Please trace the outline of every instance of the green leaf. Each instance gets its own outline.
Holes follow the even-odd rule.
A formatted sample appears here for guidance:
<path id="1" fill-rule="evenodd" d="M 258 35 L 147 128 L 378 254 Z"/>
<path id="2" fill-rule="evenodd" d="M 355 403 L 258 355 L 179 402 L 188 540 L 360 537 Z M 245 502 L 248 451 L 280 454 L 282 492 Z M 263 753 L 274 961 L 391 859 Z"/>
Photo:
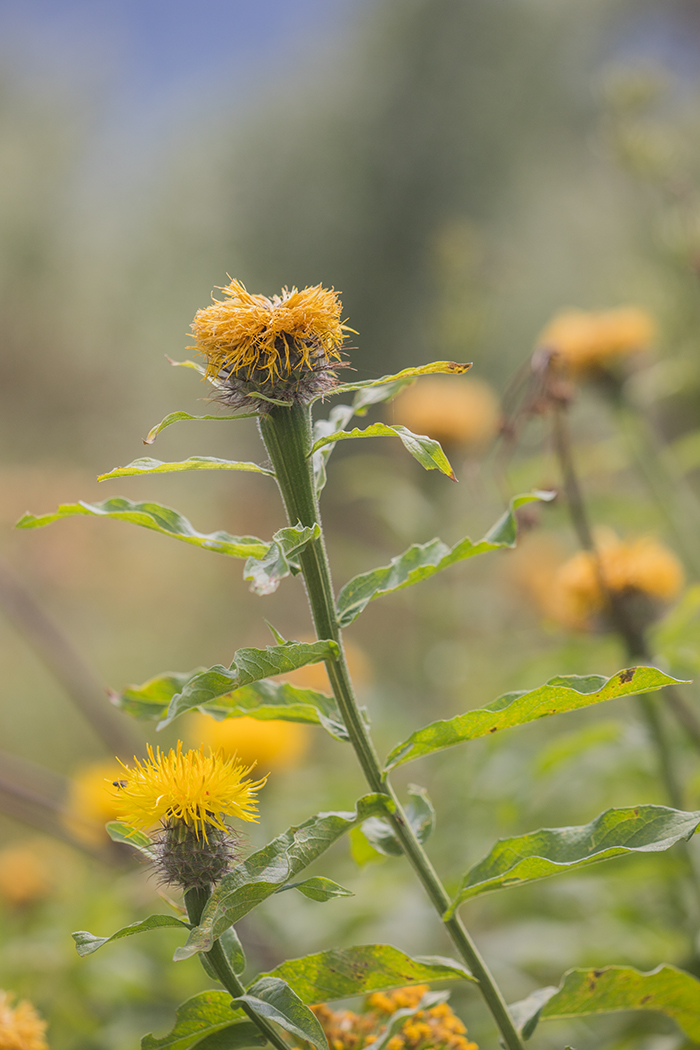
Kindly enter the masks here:
<path id="1" fill-rule="evenodd" d="M 312 1004 L 331 1001 L 407 985 L 449 980 L 475 980 L 462 964 L 454 960 L 437 956 L 429 956 L 412 958 L 393 946 L 382 944 L 370 944 L 341 949 L 335 949 L 285 961 L 264 976 L 280 977 L 286 980 L 303 1002 Z"/>
<path id="2" fill-rule="evenodd" d="M 72 934 L 78 954 L 82 957 L 91 954 L 107 943 L 113 941 L 161 927 L 181 927 L 192 929 L 190 924 L 171 915 L 156 914 L 127 926 L 108 937 L 97 937 L 86 931 L 79 931 Z"/>
<path id="3" fill-rule="evenodd" d="M 452 374 L 463 374 L 472 367 L 472 363 L 459 363 L 447 361 L 439 361 L 420 366 L 407 368 L 395 374 L 384 376 L 378 379 L 361 381 L 355 383 L 343 384 L 330 391 L 333 395 L 352 391 L 363 390 L 367 388 L 377 387 L 401 381 L 408 381 L 424 375 L 443 373 Z"/>
<path id="4" fill-rule="evenodd" d="M 535 690 L 506 693 L 487 707 L 473 710 L 447 720 L 438 720 L 418 730 L 391 751 L 386 762 L 386 771 L 412 760 L 464 742 L 545 717 L 575 710 L 620 697 L 659 689 L 668 684 L 679 684 L 677 680 L 652 667 L 637 667 L 621 670 L 608 679 L 599 675 L 577 676 L 557 676 Z"/>
<path id="5" fill-rule="evenodd" d="M 107 473 L 98 476 L 98 482 L 129 476 L 135 476 L 197 470 L 231 470 L 256 472 L 274 477 L 274 472 L 250 462 L 238 462 L 206 456 L 193 456 L 184 461 L 176 462 L 165 462 L 147 457 L 139 458 L 124 467 L 118 467 Z"/>
<path id="6" fill-rule="evenodd" d="M 56 512 L 38 516 L 27 513 L 17 522 L 16 528 L 32 528 L 44 526 L 62 518 L 78 515 L 88 515 L 126 521 L 147 528 L 208 550 L 238 558 L 258 557 L 264 554 L 268 545 L 254 536 L 235 537 L 223 531 L 207 534 L 199 533 L 187 519 L 171 508 L 150 502 L 137 503 L 124 498 L 116 497 L 93 505 L 82 501 L 77 503 L 60 505 Z"/>
<path id="7" fill-rule="evenodd" d="M 141 1050 L 186 1050 L 205 1036 L 231 1028 L 247 1028 L 245 1035 L 254 1039 L 250 1043 L 230 1045 L 263 1045 L 265 1041 L 261 1036 L 257 1027 L 247 1021 L 243 1012 L 239 1010 L 232 1012 L 230 993 L 217 990 L 209 990 L 197 994 L 180 1005 L 176 1012 L 176 1022 L 172 1030 L 165 1036 L 159 1039 L 150 1034 L 145 1036 L 141 1042 Z M 232 1024 L 238 1014 L 243 1019 L 237 1024 Z M 222 1043 L 221 1050 L 229 1044 Z M 250 1030 L 254 1028 L 256 1035 Z"/>
<path id="8" fill-rule="evenodd" d="M 311 454 L 315 453 L 327 445 L 340 440 L 373 437 L 399 437 L 405 447 L 426 470 L 438 469 L 452 480 L 456 480 L 453 470 L 439 443 L 426 435 L 416 435 L 402 425 L 391 426 L 381 423 L 375 423 L 362 430 L 356 428 L 350 431 L 341 430 L 320 438 L 312 445 Z"/>
<path id="9" fill-rule="evenodd" d="M 245 995 L 233 999 L 233 1003 L 247 1004 L 257 1015 L 275 1023 L 299 1039 L 309 1042 L 319 1050 L 328 1050 L 328 1044 L 321 1024 L 311 1010 L 305 1005 L 284 980 L 274 977 L 266 976 L 258 979 L 250 987 Z"/>
<path id="10" fill-rule="evenodd" d="M 210 950 L 215 938 L 312 863 L 342 835 L 374 813 L 385 812 L 390 803 L 386 795 L 372 794 L 359 799 L 355 812 L 334 812 L 317 814 L 298 826 L 293 826 L 233 869 L 215 888 L 203 912 L 200 925 L 193 929 L 186 945 L 175 952 L 176 962 L 199 952 Z"/>
<path id="11" fill-rule="evenodd" d="M 313 427 L 313 438 L 314 442 L 343 430 L 354 414 L 355 410 L 353 406 L 341 405 L 331 409 L 328 420 L 317 420 Z M 314 481 L 316 496 L 320 495 L 327 481 L 326 464 L 335 446 L 332 442 L 312 454 Z"/>
<path id="12" fill-rule="evenodd" d="M 251 581 L 250 591 L 262 595 L 266 595 L 274 592 L 282 579 L 291 573 L 298 574 L 299 566 L 296 557 L 310 542 L 319 538 L 321 534 L 320 526 L 316 523 L 313 527 L 305 527 L 299 524 L 281 529 L 273 535 L 273 541 L 262 556 L 248 558 L 244 570 L 244 579 Z"/>
<path id="13" fill-rule="evenodd" d="M 181 691 L 188 681 L 207 669 L 202 666 L 189 672 L 171 672 L 152 678 L 142 685 L 130 685 L 121 694 L 111 691 L 109 693 L 110 700 L 115 706 L 136 718 L 142 720 L 155 720 L 164 717 L 172 697 Z"/>
<path id="14" fill-rule="evenodd" d="M 127 844 L 138 850 L 150 860 L 154 859 L 153 843 L 150 837 L 145 833 L 120 822 L 113 821 L 106 824 L 106 829 L 110 838 L 114 841 L 120 843 Z"/>
<path id="15" fill-rule="evenodd" d="M 247 1021 L 241 1021 L 211 1034 L 196 1044 L 197 1050 L 242 1050 L 247 1047 L 255 1047 L 267 1045 L 267 1041 L 255 1023 Z"/>
<path id="16" fill-rule="evenodd" d="M 248 648 L 238 650 L 229 668 L 217 665 L 195 676 L 184 685 L 181 692 L 172 696 L 166 717 L 158 724 L 158 729 L 162 729 L 184 712 L 196 707 L 205 706 L 239 689 L 269 676 L 287 673 L 305 665 L 338 658 L 337 642 L 322 640 L 311 643 L 291 641 L 264 649 Z"/>
<path id="17" fill-rule="evenodd" d="M 445 915 L 450 918 L 462 902 L 474 896 L 494 890 L 541 879 L 558 873 L 576 870 L 594 863 L 626 854 L 665 851 L 676 843 L 692 836 L 700 823 L 700 812 L 685 812 L 658 805 L 609 809 L 586 825 L 551 829 L 543 829 L 521 836 L 499 840 L 488 855 L 467 872 L 456 897 Z"/>
<path id="18" fill-rule="evenodd" d="M 213 415 L 208 415 L 196 416 L 184 411 L 177 411 L 169 414 L 158 424 L 151 429 L 144 440 L 144 444 L 152 444 L 156 438 L 164 429 L 173 424 L 180 421 L 224 421 L 247 418 L 258 417 L 258 412 L 244 413 L 229 416 Z"/>
<path id="19" fill-rule="evenodd" d="M 240 975 L 245 970 L 246 962 L 243 948 L 235 928 L 232 926 L 223 932 L 219 938 L 219 942 L 235 974 Z M 220 979 L 210 962 L 206 954 L 200 954 L 200 960 L 204 969 L 211 978 L 218 982 Z"/>
<path id="20" fill-rule="evenodd" d="M 364 416 L 369 408 L 373 405 L 391 401 L 407 387 L 412 386 L 415 381 L 415 377 L 402 378 L 382 385 L 365 386 L 357 392 L 352 403 L 352 410 L 355 415 Z"/>
<path id="21" fill-rule="evenodd" d="M 575 1017 L 628 1010 L 651 1010 L 660 1012 L 673 1019 L 682 1031 L 694 1042 L 700 1042 L 700 981 L 694 976 L 671 965 L 662 965 L 649 972 L 642 972 L 630 966 L 610 966 L 597 969 L 572 969 L 565 974 L 558 989 L 550 987 L 541 989 L 527 1000 L 510 1007 L 526 1038 L 533 1032 L 539 1020 Z"/>
<path id="22" fill-rule="evenodd" d="M 421 581 L 465 559 L 503 547 L 514 547 L 517 535 L 517 524 L 515 512 L 520 506 L 535 500 L 551 499 L 553 494 L 539 492 L 514 497 L 508 510 L 479 542 L 474 543 L 467 537 L 450 549 L 441 539 L 436 538 L 424 544 L 415 544 L 396 557 L 387 565 L 356 576 L 343 587 L 338 597 L 338 614 L 341 627 L 346 627 L 356 619 L 370 601 Z"/>
<path id="23" fill-rule="evenodd" d="M 287 883 L 274 892 L 279 893 L 292 889 L 296 889 L 308 898 L 318 902 L 325 902 L 332 899 L 354 896 L 353 891 L 348 890 L 332 880 L 325 877 L 315 877 L 299 882 Z"/>
<path id="24" fill-rule="evenodd" d="M 409 823 L 422 845 L 432 833 L 435 821 L 435 810 L 427 794 L 427 790 L 419 786 L 411 784 L 407 788 L 410 800 L 405 812 Z M 362 832 L 370 844 L 376 851 L 385 855 L 396 856 L 402 855 L 403 851 L 390 823 L 382 818 L 372 817 L 362 825 Z"/>

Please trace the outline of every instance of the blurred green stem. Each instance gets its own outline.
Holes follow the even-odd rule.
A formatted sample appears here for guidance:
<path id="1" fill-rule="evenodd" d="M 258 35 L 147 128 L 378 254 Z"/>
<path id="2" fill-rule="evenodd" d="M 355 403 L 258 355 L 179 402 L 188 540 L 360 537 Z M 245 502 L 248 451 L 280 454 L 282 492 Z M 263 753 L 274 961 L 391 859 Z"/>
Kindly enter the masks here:
<path id="1" fill-rule="evenodd" d="M 393 789 L 385 778 L 374 746 L 358 707 L 347 666 L 337 619 L 329 565 L 322 531 L 321 537 L 307 546 L 299 557 L 317 637 L 336 641 L 339 647 L 339 659 L 326 662 L 329 679 L 352 744 L 368 784 L 373 791 L 387 796 L 391 813 L 390 817 L 397 839 L 439 915 L 448 934 L 476 980 L 508 1050 L 524 1050 L 524 1046 L 512 1020 L 499 988 L 458 915 L 446 920 L 442 917 L 452 902 L 425 851 L 417 838 Z M 311 454 L 312 435 L 310 406 L 294 404 L 288 407 L 274 407 L 260 417 L 261 433 L 272 462 L 290 525 L 300 523 L 308 528 L 321 521 L 314 483 Z"/>
<path id="2" fill-rule="evenodd" d="M 206 953 L 208 960 L 221 983 L 235 1000 L 246 993 L 246 989 L 232 969 L 218 938 L 210 951 Z M 200 888 L 193 888 L 185 892 L 185 903 L 190 921 L 195 926 L 199 924 L 205 906 L 210 896 L 210 889 Z M 240 1003 L 241 1008 L 267 1039 L 278 1050 L 289 1050 L 289 1046 L 266 1019 L 259 1016 L 247 1003 Z"/>

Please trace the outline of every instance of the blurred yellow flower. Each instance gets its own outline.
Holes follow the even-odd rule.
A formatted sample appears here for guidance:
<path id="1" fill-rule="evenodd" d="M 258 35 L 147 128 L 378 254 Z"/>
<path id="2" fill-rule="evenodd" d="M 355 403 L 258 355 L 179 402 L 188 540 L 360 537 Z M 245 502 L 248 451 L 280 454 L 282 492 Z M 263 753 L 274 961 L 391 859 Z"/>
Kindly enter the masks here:
<path id="1" fill-rule="evenodd" d="M 46 1022 L 42 1020 L 30 1002 L 23 1000 L 13 1007 L 12 1003 L 15 997 L 13 994 L 0 990 L 0 1050 L 48 1050 L 48 1044 L 45 1039 Z"/>
<path id="2" fill-rule="evenodd" d="M 254 782 L 243 779 L 250 770 L 218 751 L 205 754 L 202 748 L 182 753 L 182 742 L 178 741 L 176 748 L 165 754 L 147 744 L 147 760 L 134 759 L 133 768 L 121 763 L 121 774 L 111 792 L 120 818 L 135 828 L 146 829 L 162 819 L 191 826 L 197 837 L 207 839 L 207 825 L 226 832 L 223 815 L 231 815 L 246 821 L 258 822 L 254 796 L 267 778 Z"/>
<path id="3" fill-rule="evenodd" d="M 634 352 L 648 348 L 654 341 L 656 334 L 655 322 L 647 312 L 637 307 L 621 307 L 605 311 L 566 310 L 556 315 L 539 336 L 537 342 L 538 347 L 556 351 L 560 363 L 574 375 L 583 376 L 604 368 L 609 364 Z"/>
<path id="4" fill-rule="evenodd" d="M 283 770 L 297 768 L 307 751 L 310 741 L 310 730 L 305 724 L 282 721 L 261 721 L 251 717 L 243 717 L 218 721 L 205 713 L 198 713 L 190 723 L 190 736 L 194 743 L 208 745 L 213 750 L 220 750 L 225 756 L 236 757 L 245 765 L 252 766 L 257 763 L 266 769 Z"/>
<path id="5" fill-rule="evenodd" d="M 98 847 L 107 843 L 109 839 L 104 825 L 108 822 L 118 818 L 118 810 L 111 789 L 111 783 L 123 773 L 117 760 L 105 760 L 87 765 L 73 776 L 70 785 L 63 822 L 66 827 L 79 841 L 88 846 Z"/>
<path id="6" fill-rule="evenodd" d="M 324 662 L 304 666 L 284 676 L 284 680 L 298 687 L 328 693 L 332 692 Z M 344 640 L 343 644 L 350 674 L 356 687 L 361 688 L 371 682 L 372 674 L 368 659 L 362 649 L 352 642 Z"/>
<path id="7" fill-rule="evenodd" d="M 436 376 L 419 380 L 395 401 L 395 421 L 416 433 L 425 434 L 441 442 L 472 447 L 480 447 L 492 440 L 498 432 L 501 424 L 501 414 L 497 398 L 489 385 L 480 380 Z"/>
<path id="8" fill-rule="evenodd" d="M 607 587 L 615 594 L 646 598 L 652 606 L 660 606 L 671 601 L 678 595 L 684 584 L 684 574 L 681 564 L 671 551 L 651 537 L 644 537 L 633 540 L 621 540 L 609 530 L 601 531 L 596 538 L 600 569 Z M 579 629 L 590 629 L 605 606 L 604 596 L 601 592 L 595 557 L 591 552 L 581 551 L 564 563 L 555 574 L 552 584 L 550 611 L 555 618 L 567 626 Z"/>
<path id="9" fill-rule="evenodd" d="M 8 847 L 0 851 L 0 899 L 13 907 L 23 907 L 36 902 L 47 896 L 51 890 L 52 882 L 46 861 L 30 845 L 17 845 Z"/>
<path id="10" fill-rule="evenodd" d="M 312 1007 L 324 1030 L 331 1050 L 364 1050 L 371 1047 L 384 1032 L 389 1016 L 399 1009 L 415 1008 L 429 989 L 427 985 L 418 985 L 386 993 L 372 993 L 366 1000 L 364 1013 L 360 1014 L 349 1011 L 333 1011 L 325 1004 Z M 467 1038 L 467 1029 L 447 1003 L 443 1002 L 424 1010 L 420 1010 L 407 1019 L 387 1044 L 387 1050 L 478 1050 L 477 1044 Z"/>

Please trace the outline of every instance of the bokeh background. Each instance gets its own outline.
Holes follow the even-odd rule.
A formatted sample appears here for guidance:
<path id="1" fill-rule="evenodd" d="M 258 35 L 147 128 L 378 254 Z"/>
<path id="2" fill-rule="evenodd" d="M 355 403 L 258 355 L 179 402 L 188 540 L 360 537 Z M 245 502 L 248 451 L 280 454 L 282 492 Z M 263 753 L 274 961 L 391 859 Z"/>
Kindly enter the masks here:
<path id="1" fill-rule="evenodd" d="M 110 710 L 103 693 L 163 672 L 228 661 L 241 646 L 269 644 L 264 616 L 288 637 L 311 635 L 301 585 L 293 579 L 262 601 L 248 594 L 238 563 L 120 523 L 72 520 L 38 532 L 12 532 L 20 514 L 117 494 L 174 505 L 202 530 L 269 536 L 283 521 L 270 479 L 208 473 L 97 484 L 95 475 L 144 454 L 142 438 L 169 410 L 214 411 L 197 376 L 166 361 L 185 357 L 191 317 L 228 275 L 263 293 L 320 282 L 338 289 L 357 337 L 350 357 L 358 379 L 435 359 L 469 360 L 497 398 L 513 390 L 545 322 L 564 306 L 599 310 L 631 303 L 651 313 L 657 326 L 654 355 L 634 380 L 635 401 L 683 484 L 679 505 L 654 499 L 603 401 L 581 389 L 571 419 L 594 518 L 624 534 L 654 534 L 684 561 L 689 588 L 654 640 L 665 666 L 689 678 L 698 667 L 697 519 L 700 223 L 700 6 L 696 0 L 231 0 L 166 3 L 162 0 L 0 0 L 0 660 L 0 839 L 0 985 L 31 998 L 48 1019 L 53 1050 L 128 1050 L 144 1031 L 166 1032 L 178 1001 L 208 984 L 195 962 L 169 964 L 178 937 L 165 930 L 78 961 L 68 933 L 85 927 L 100 935 L 163 906 L 148 874 L 107 848 L 99 793 L 113 754 L 175 741 Z M 370 607 L 348 634 L 359 687 L 385 751 L 418 724 L 488 703 L 506 690 L 535 686 L 557 673 L 612 673 L 626 662 L 612 636 L 571 631 L 546 614 L 533 583 L 576 548 L 564 509 L 557 503 L 535 514 L 520 551 L 485 558 Z M 433 796 L 440 817 L 430 851 L 449 882 L 485 853 L 496 836 L 589 820 L 607 806 L 665 801 L 634 706 L 622 703 L 472 744 L 410 770 Z M 697 963 L 670 853 L 485 897 L 468 907 L 467 920 L 512 1002 L 575 965 Z M 524 424 L 505 473 L 494 448 L 447 441 L 461 484 L 430 475 L 388 442 L 349 443 L 335 453 L 324 508 L 337 583 L 439 533 L 448 542 L 486 531 L 513 490 L 559 484 L 543 422 Z M 387 940 L 411 952 L 449 952 L 418 890 L 399 861 L 363 857 L 356 841 L 354 858 L 342 843 L 321 867 L 358 894 L 351 902 L 272 901 L 242 925 L 253 973 L 288 956 L 340 944 Z M 258 740 L 247 726 L 239 744 L 273 772 L 249 844 L 261 843 L 316 809 L 349 808 L 364 787 L 343 746 L 306 730 Z M 537 1045 L 671 1050 L 686 1045 L 670 1023 L 649 1015 L 543 1027 Z M 262 460 L 255 427 L 192 422 L 165 431 L 150 454 L 172 461 L 196 454 Z M 486 1049 L 493 1036 L 478 999 L 467 990 L 452 996 L 473 1037 Z M 700 808 L 700 769 L 678 743 L 689 808 Z M 193 744 L 206 730 L 193 718 L 178 731 Z M 78 693 L 93 714 L 87 719 L 73 700 Z"/>

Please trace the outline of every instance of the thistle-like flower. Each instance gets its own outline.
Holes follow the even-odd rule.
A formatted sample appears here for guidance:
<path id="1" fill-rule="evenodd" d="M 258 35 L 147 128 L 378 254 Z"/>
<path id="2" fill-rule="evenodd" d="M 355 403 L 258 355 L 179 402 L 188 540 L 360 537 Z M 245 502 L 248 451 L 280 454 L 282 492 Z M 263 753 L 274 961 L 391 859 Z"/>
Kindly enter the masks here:
<path id="1" fill-rule="evenodd" d="M 231 280 L 227 286 L 220 288 L 226 298 L 221 300 L 213 299 L 212 305 L 197 312 L 192 325 L 196 350 L 206 359 L 206 376 L 213 381 L 219 392 L 219 400 L 236 409 L 265 410 L 266 398 L 289 403 L 298 402 L 307 403 L 316 396 L 332 389 L 336 381 L 335 365 L 343 363 L 341 351 L 346 334 L 352 331 L 341 319 L 341 303 L 336 292 L 318 285 L 300 290 L 284 288 L 280 296 L 251 295 L 238 280 Z"/>
<path id="2" fill-rule="evenodd" d="M 122 764 L 124 773 L 113 785 L 113 795 L 120 818 L 135 829 L 147 829 L 160 820 L 161 830 L 154 844 L 157 870 L 164 882 L 180 884 L 185 889 L 208 886 L 219 881 L 229 869 L 235 857 L 235 836 L 224 821 L 224 816 L 233 816 L 246 821 L 257 821 L 255 795 L 267 778 L 253 782 L 245 779 L 250 770 L 237 762 L 235 756 L 226 758 L 221 751 L 205 754 L 202 748 L 184 753 L 179 741 L 176 749 L 165 754 L 148 746 L 148 758 L 144 762 L 135 758 L 133 768 Z"/>

